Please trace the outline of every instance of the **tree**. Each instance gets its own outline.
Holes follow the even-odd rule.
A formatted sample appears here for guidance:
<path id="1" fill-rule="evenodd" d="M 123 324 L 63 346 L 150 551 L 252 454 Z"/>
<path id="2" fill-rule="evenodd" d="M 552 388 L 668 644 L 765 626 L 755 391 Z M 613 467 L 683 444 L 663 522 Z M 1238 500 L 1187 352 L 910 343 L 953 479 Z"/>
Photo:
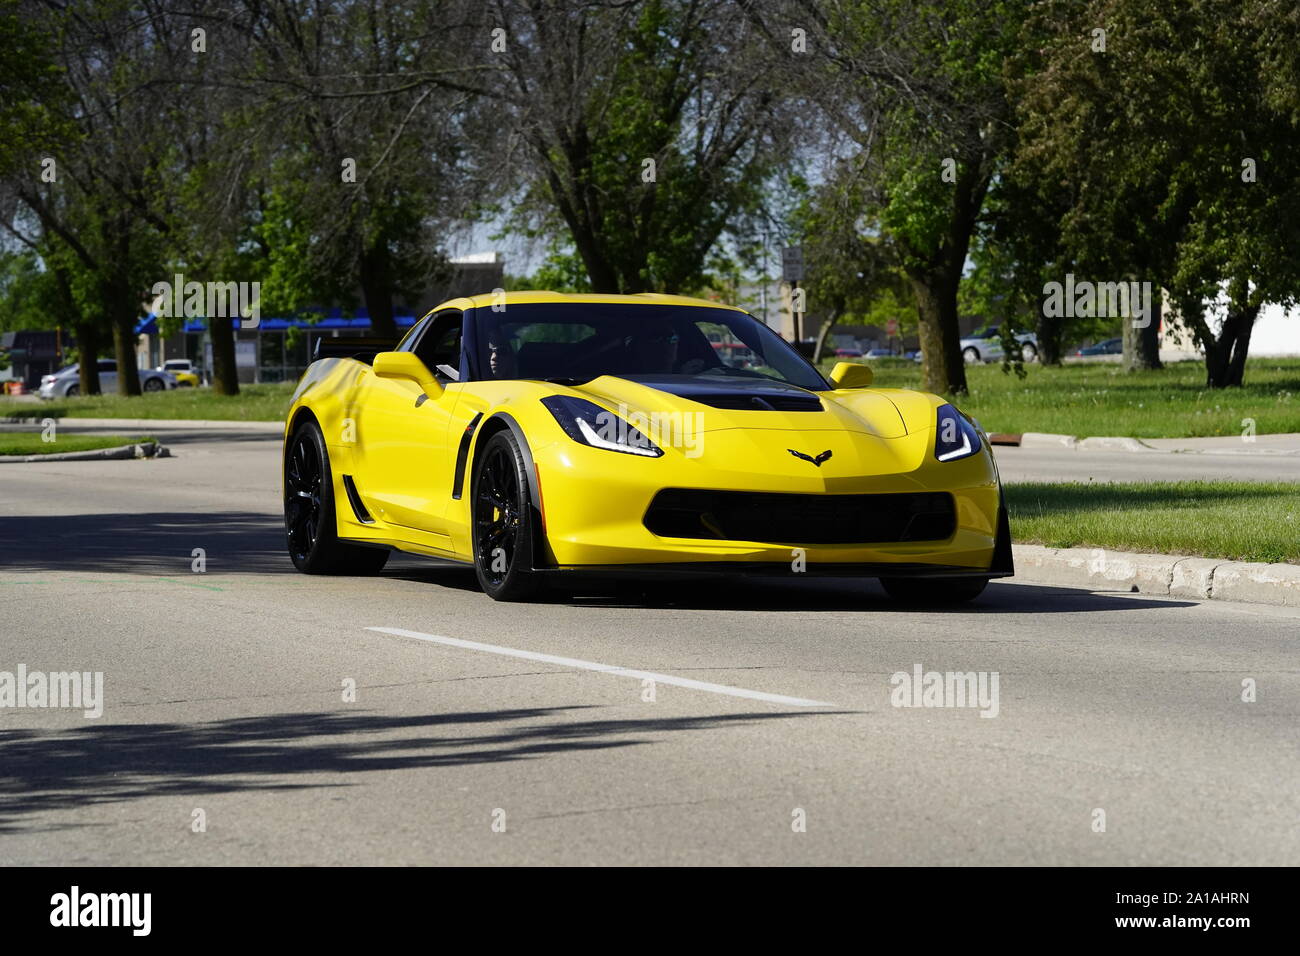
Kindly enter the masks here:
<path id="1" fill-rule="evenodd" d="M 932 391 L 959 394 L 967 389 L 959 338 L 957 292 L 972 237 L 990 189 L 1013 140 L 1003 66 L 1015 47 L 1020 19 L 1019 5 L 1010 2 L 890 0 L 868 3 L 824 3 L 817 0 L 792 0 L 748 5 L 769 40 L 770 68 L 819 109 L 819 122 L 827 122 L 857 149 L 857 166 L 869 188 L 862 193 L 911 284 L 917 306 L 925 385 Z"/>
<path id="2" fill-rule="evenodd" d="M 521 149 L 498 143 L 503 179 L 522 183 L 514 221 L 519 228 L 565 228 L 596 292 L 680 291 L 701 282 L 707 259 L 721 236 L 761 205 L 761 185 L 774 166 L 779 125 L 774 94 L 763 78 L 746 69 L 750 28 L 727 0 L 641 0 L 607 5 L 571 0 L 545 4 L 520 0 L 498 0 L 486 8 L 486 18 L 471 34 L 489 79 L 478 87 L 498 106 Z"/>
<path id="3" fill-rule="evenodd" d="M 842 163 L 801 205 L 794 214 L 799 234 L 805 236 L 803 244 L 808 273 L 805 290 L 809 310 L 820 312 L 824 318 L 813 350 L 813 363 L 820 362 L 837 323 L 855 318 L 866 323 L 881 318 L 881 306 L 892 313 L 882 318 L 896 317 L 904 302 L 915 308 L 910 288 L 895 256 L 893 247 L 881 238 L 880 222 L 866 219 L 863 214 L 862 180 L 855 176 L 850 164 Z"/>
<path id="4" fill-rule="evenodd" d="M 1045 43 L 1031 51 L 1033 81 L 1023 85 L 1020 166 L 1035 166 L 1044 189 L 1062 190 L 1068 197 L 1061 239 L 1077 264 L 1115 281 L 1141 279 L 1154 284 L 1153 305 L 1158 306 L 1162 284 L 1177 309 L 1170 318 L 1186 325 L 1206 354 L 1207 382 L 1212 387 L 1240 384 L 1254 319 L 1265 302 L 1291 303 L 1300 284 L 1300 263 L 1285 251 L 1295 246 L 1300 198 L 1296 159 L 1300 145 L 1294 102 L 1294 72 L 1275 59 L 1300 42 L 1296 15 L 1265 0 L 1195 0 L 1172 9 L 1157 0 L 1096 0 L 1082 7 L 1062 2 L 1045 3 L 1033 28 Z M 1125 323 L 1126 357 L 1131 367 L 1155 367 L 1159 314 L 1152 314 L 1149 324 Z M 1216 334 L 1204 317 L 1206 303 L 1220 298 L 1226 295 L 1226 314 Z"/>
<path id="5" fill-rule="evenodd" d="M 40 227 L 19 237 L 53 261 L 51 268 L 80 313 L 79 337 L 85 392 L 97 391 L 88 350 L 105 330 L 113 337 L 121 395 L 140 394 L 133 329 L 141 313 L 143 294 L 160 273 L 161 243 L 156 197 L 164 194 L 160 164 L 157 90 L 151 84 L 152 70 L 165 45 L 148 16 L 126 1 L 24 4 L 24 13 L 35 30 L 43 32 L 46 57 L 57 66 L 58 88 L 46 84 L 32 92 L 41 97 L 34 115 L 52 117 L 55 128 L 68 131 L 51 155 L 42 155 L 50 145 L 37 130 L 13 150 L 5 177 L 7 189 Z"/>

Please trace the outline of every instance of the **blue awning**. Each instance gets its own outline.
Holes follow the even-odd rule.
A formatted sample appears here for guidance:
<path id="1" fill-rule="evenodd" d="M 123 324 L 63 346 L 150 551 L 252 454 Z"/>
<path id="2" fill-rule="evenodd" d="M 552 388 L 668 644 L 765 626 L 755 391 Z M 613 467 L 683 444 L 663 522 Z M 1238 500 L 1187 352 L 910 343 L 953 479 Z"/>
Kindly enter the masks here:
<path id="1" fill-rule="evenodd" d="M 336 308 L 324 312 L 321 318 L 314 321 L 300 318 L 262 318 L 257 331 L 281 332 L 293 328 L 320 331 L 349 330 L 362 332 L 370 330 L 371 324 L 369 317 L 363 314 L 353 318 L 346 318 L 341 315 L 341 309 Z M 153 335 L 158 334 L 157 317 L 153 312 L 139 320 L 135 328 L 135 333 Z M 207 331 L 206 319 L 187 319 L 184 324 L 184 333 L 201 333 Z M 415 315 L 395 316 L 395 324 L 400 329 L 407 329 L 415 323 Z M 239 319 L 231 319 L 232 326 L 238 328 Z"/>

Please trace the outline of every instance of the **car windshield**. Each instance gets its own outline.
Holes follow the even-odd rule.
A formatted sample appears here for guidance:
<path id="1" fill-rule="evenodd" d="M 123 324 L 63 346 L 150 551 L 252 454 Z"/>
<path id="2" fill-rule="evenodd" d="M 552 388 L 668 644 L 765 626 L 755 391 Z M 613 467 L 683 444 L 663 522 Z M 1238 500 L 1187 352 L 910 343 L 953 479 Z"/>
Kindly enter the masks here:
<path id="1" fill-rule="evenodd" d="M 499 313 L 485 307 L 474 309 L 478 378 L 556 380 L 581 383 L 603 375 L 626 377 L 700 376 L 777 381 L 820 392 L 830 387 L 812 366 L 772 330 L 745 313 L 721 308 L 623 303 L 542 303 L 511 305 Z"/>
<path id="2" fill-rule="evenodd" d="M 999 326 L 989 326 L 977 333 L 975 337 L 981 339 L 999 338 Z"/>

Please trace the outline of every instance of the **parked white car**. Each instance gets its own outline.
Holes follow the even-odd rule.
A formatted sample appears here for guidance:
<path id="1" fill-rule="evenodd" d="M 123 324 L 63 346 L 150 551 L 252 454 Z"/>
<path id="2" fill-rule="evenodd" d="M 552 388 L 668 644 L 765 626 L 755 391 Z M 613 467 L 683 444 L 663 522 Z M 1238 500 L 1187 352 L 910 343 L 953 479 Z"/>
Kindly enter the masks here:
<path id="1" fill-rule="evenodd" d="M 38 392 L 40 398 L 49 399 L 74 396 L 80 394 L 79 363 L 74 363 L 52 374 L 43 376 Z M 177 387 L 176 379 L 170 374 L 142 368 L 139 372 L 142 390 L 146 392 L 157 392 Z M 97 363 L 101 393 L 111 393 L 117 390 L 117 365 L 114 359 L 101 359 Z"/>
<path id="2" fill-rule="evenodd" d="M 989 326 L 982 330 L 960 340 L 963 357 L 968 364 L 999 361 L 1003 360 L 1004 352 L 1000 335 L 999 326 Z M 1028 362 L 1037 361 L 1038 353 L 1036 335 L 1032 331 L 1015 335 L 1016 340 L 1021 343 L 1023 361 Z"/>
<path id="3" fill-rule="evenodd" d="M 201 375 L 190 359 L 168 359 L 154 370 L 167 373 L 175 377 L 178 387 L 198 387 L 202 381 Z"/>

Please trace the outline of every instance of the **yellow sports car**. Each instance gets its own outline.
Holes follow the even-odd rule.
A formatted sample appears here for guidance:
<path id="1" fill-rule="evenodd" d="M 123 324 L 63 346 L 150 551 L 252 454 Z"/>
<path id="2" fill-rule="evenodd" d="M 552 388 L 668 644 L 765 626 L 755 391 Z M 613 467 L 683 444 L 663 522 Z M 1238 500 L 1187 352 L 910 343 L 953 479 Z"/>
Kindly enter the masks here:
<path id="1" fill-rule="evenodd" d="M 669 295 L 565 295 L 547 292 L 517 292 L 451 300 L 428 313 L 397 343 L 327 338 L 293 394 L 284 441 L 284 501 L 288 551 L 299 570 L 311 573 L 375 573 L 384 566 L 391 549 L 472 563 L 484 592 L 498 600 L 525 600 L 541 586 L 596 574 L 661 575 L 705 573 L 828 574 L 878 578 L 895 598 L 922 603 L 969 600 L 991 579 L 1012 574 L 1010 534 L 998 476 L 986 437 L 976 423 L 939 397 L 917 391 L 874 388 L 868 367 L 841 362 L 827 379 L 768 327 L 736 307 Z"/>

